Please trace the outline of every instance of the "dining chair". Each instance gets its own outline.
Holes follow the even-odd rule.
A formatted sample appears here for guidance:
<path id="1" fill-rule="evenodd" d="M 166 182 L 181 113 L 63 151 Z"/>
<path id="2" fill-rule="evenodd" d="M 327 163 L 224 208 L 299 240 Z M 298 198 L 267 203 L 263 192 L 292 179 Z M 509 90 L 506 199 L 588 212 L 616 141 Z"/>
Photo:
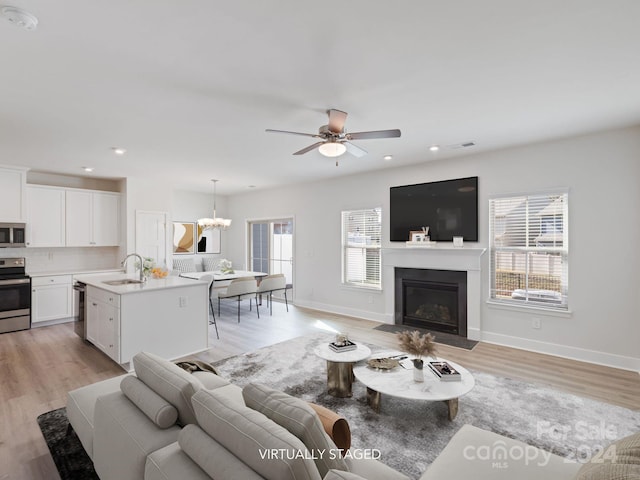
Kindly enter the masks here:
<path id="1" fill-rule="evenodd" d="M 257 293 L 259 294 L 268 294 L 267 299 L 270 310 L 270 315 L 272 315 L 272 298 L 273 292 L 280 291 L 284 291 L 285 302 L 287 313 L 288 311 L 287 286 L 285 274 L 279 274 L 273 274 L 262 278 L 258 286 Z"/>
<path id="2" fill-rule="evenodd" d="M 201 275 L 200 280 L 208 283 L 209 299 L 209 306 L 213 317 L 213 321 L 209 321 L 209 325 L 213 324 L 215 328 L 217 337 L 219 340 L 219 335 L 216 321 L 214 309 L 212 301 L 212 297 L 217 297 L 217 291 L 213 287 L 214 282 L 214 278 L 213 274 Z"/>
<path id="3" fill-rule="evenodd" d="M 227 289 L 217 289 L 218 307 L 219 317 L 220 315 L 220 303 L 221 299 L 231 299 L 235 298 L 237 301 L 238 324 L 240 321 L 240 303 L 242 299 L 249 298 L 250 304 L 250 311 L 252 308 L 252 299 L 256 298 L 256 309 L 258 318 L 260 318 L 257 296 L 257 283 L 254 277 L 243 277 L 232 280 L 226 288 Z"/>

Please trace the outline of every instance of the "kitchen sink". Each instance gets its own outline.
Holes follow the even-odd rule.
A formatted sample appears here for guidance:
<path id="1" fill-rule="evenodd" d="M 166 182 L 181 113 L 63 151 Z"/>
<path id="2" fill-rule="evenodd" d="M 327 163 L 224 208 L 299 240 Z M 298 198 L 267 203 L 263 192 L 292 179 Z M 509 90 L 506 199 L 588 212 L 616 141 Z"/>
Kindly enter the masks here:
<path id="1" fill-rule="evenodd" d="M 143 283 L 142 281 L 133 279 L 122 279 L 118 280 L 106 281 L 102 283 L 113 286 L 118 286 L 132 284 L 139 284 Z"/>

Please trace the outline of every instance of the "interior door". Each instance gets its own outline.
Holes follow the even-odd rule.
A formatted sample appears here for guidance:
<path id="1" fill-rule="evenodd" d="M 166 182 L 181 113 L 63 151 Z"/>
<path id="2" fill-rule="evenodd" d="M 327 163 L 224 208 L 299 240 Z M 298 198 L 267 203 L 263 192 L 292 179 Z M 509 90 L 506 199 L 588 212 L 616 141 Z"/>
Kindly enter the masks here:
<path id="1" fill-rule="evenodd" d="M 136 247 L 135 252 L 144 257 L 149 257 L 155 259 L 156 265 L 169 267 L 168 250 L 169 243 L 167 237 L 167 229 L 169 214 L 166 212 L 158 212 L 136 211 L 136 232 L 135 243 Z"/>

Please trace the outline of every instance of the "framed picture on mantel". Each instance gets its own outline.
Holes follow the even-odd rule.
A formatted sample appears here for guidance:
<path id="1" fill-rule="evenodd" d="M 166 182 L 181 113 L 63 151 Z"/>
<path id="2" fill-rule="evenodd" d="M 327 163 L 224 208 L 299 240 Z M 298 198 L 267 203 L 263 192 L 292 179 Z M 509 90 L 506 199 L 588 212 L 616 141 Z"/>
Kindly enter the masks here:
<path id="1" fill-rule="evenodd" d="M 173 254 L 194 254 L 196 242 L 195 241 L 196 237 L 195 222 L 173 222 Z"/>

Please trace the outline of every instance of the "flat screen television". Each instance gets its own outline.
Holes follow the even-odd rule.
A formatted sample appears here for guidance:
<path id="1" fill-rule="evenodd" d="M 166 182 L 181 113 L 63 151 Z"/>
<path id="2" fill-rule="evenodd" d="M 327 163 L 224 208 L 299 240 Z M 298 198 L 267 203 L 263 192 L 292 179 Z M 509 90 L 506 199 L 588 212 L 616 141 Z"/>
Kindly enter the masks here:
<path id="1" fill-rule="evenodd" d="M 478 241 L 478 176 L 458 179 L 393 187 L 390 188 L 390 241 L 409 241 L 410 231 L 419 231 L 424 227 L 428 226 L 431 241 L 452 241 L 454 236 L 461 236 L 466 241 Z"/>

